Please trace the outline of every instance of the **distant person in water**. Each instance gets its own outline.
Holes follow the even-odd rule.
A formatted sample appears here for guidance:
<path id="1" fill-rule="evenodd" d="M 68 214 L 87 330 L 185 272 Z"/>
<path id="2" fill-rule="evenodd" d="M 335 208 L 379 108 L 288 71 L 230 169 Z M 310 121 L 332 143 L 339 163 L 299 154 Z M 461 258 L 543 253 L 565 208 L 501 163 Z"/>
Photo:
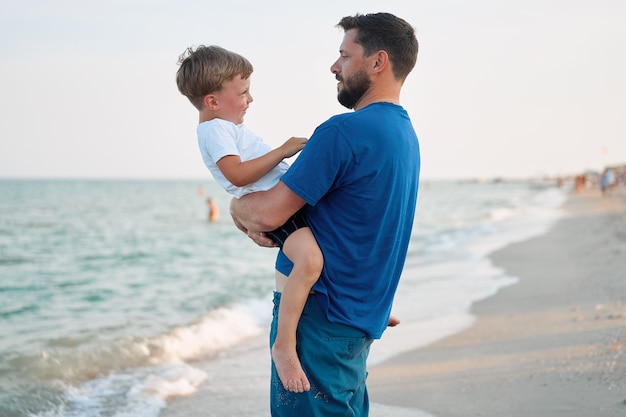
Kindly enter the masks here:
<path id="1" fill-rule="evenodd" d="M 215 222 L 220 219 L 219 218 L 219 209 L 217 205 L 212 199 L 213 198 L 208 198 L 207 200 L 208 216 L 208 220 L 211 222 Z"/>
<path id="2" fill-rule="evenodd" d="M 301 151 L 307 142 L 307 138 L 293 137 L 274 150 L 259 137 L 243 125 L 244 117 L 249 105 L 254 100 L 250 94 L 250 78 L 253 68 L 249 61 L 240 55 L 217 46 L 200 46 L 194 50 L 190 48 L 180 57 L 176 80 L 180 92 L 187 97 L 199 112 L 198 139 L 203 160 L 217 182 L 237 199 L 249 194 L 266 190 L 276 185 L 288 168 L 288 164 L 284 160 Z M 301 366 L 296 349 L 296 329 L 306 301 L 313 285 L 320 275 L 323 265 L 323 257 L 302 210 L 292 215 L 286 223 L 268 234 L 294 264 L 288 280 L 276 290 L 282 292 L 282 302 L 279 314 L 278 334 L 271 350 L 272 359 L 284 388 L 293 392 L 302 392 L 310 390 L 310 383 Z"/>

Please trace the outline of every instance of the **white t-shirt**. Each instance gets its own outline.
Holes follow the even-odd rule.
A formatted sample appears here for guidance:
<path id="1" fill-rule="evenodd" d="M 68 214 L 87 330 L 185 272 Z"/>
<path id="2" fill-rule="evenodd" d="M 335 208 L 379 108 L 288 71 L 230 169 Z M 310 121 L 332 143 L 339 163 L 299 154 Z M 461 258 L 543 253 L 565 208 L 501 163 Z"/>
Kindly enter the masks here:
<path id="1" fill-rule="evenodd" d="M 264 191 L 274 186 L 290 166 L 283 160 L 267 174 L 254 183 L 242 187 L 238 187 L 229 182 L 220 171 L 216 164 L 222 157 L 230 155 L 238 155 L 242 162 L 260 157 L 273 149 L 260 138 L 242 124 L 238 125 L 221 119 L 215 119 L 200 123 L 197 128 L 198 141 L 203 161 L 217 182 L 228 192 L 237 198 L 253 192 Z"/>

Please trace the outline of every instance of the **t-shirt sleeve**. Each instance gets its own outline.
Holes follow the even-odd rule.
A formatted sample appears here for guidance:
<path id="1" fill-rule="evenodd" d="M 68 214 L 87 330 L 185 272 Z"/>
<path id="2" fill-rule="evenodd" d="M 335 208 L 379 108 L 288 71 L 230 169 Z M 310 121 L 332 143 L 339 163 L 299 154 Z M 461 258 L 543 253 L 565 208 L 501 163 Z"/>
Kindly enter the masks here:
<path id="1" fill-rule="evenodd" d="M 335 188 L 341 185 L 345 172 L 350 168 L 352 153 L 347 143 L 333 125 L 320 125 L 315 131 L 301 153 L 281 180 L 295 193 L 307 202 L 310 206 L 315 206 L 322 197 Z"/>

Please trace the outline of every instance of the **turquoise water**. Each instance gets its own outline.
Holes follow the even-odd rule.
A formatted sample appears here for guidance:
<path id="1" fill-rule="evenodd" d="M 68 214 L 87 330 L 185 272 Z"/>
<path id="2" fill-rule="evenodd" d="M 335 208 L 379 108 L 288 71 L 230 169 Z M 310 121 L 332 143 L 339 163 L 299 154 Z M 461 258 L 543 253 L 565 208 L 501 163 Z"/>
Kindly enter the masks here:
<path id="1" fill-rule="evenodd" d="M 235 346 L 245 351 L 247 339 L 266 332 L 270 313 L 275 249 L 258 248 L 236 229 L 228 215 L 229 196 L 211 181 L 144 181 L 2 180 L 0 190 L 0 416 L 66 416 L 85 417 L 130 415 L 156 417 L 171 396 L 192 395 L 198 384 L 207 383 L 207 371 L 193 367 L 197 361 L 210 359 Z M 471 303 L 517 281 L 490 266 L 487 255 L 499 247 L 546 231 L 560 215 L 558 208 L 565 198 L 564 192 L 550 186 L 519 183 L 472 183 L 434 182 L 421 185 L 413 237 L 394 313 L 402 318 L 404 325 L 438 322 L 438 332 L 423 331 L 419 337 L 394 331 L 394 343 L 373 353 L 376 361 L 467 326 L 466 312 Z M 211 195 L 222 211 L 217 223 L 208 223 L 206 200 Z M 228 404 L 215 405 L 223 416 L 232 414 Z"/>

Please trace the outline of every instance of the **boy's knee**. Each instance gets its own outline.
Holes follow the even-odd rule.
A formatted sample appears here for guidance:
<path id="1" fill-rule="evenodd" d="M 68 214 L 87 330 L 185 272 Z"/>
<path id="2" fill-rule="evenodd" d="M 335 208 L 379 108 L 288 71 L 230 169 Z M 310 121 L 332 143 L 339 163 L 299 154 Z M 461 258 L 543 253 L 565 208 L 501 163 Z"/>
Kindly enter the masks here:
<path id="1" fill-rule="evenodd" d="M 301 266 L 305 275 L 310 276 L 314 276 L 317 281 L 317 279 L 321 273 L 324 264 L 322 252 L 318 250 L 316 251 L 307 251 L 305 255 L 301 259 Z"/>

